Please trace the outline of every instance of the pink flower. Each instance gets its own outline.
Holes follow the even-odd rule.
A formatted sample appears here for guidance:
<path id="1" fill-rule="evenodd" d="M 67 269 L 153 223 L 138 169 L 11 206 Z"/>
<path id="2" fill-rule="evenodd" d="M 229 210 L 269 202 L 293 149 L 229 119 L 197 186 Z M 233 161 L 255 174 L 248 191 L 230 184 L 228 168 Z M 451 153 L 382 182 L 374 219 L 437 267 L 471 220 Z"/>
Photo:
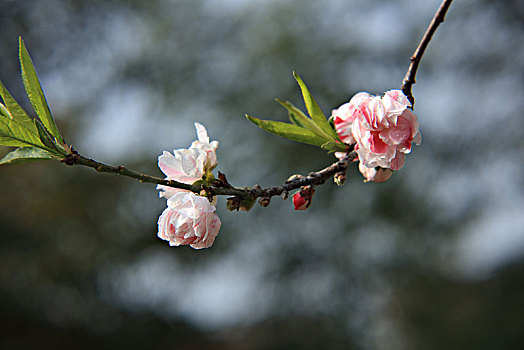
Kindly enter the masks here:
<path id="1" fill-rule="evenodd" d="M 351 126 L 353 122 L 357 116 L 356 112 L 356 108 L 363 102 L 367 101 L 372 96 L 365 92 L 361 92 L 353 96 L 349 102 L 344 104 L 337 109 L 332 111 L 332 116 L 335 126 L 335 128 L 341 140 L 342 141 L 347 144 L 352 144 L 356 142 L 351 132 Z"/>
<path id="2" fill-rule="evenodd" d="M 161 215 L 158 220 L 158 237 L 169 242 L 170 246 L 188 245 L 196 249 L 207 248 L 212 245 L 222 224 L 215 212 L 216 209 L 206 198 L 198 196 L 191 192 L 185 191 L 176 193 L 167 201 L 168 206 Z"/>
<path id="3" fill-rule="evenodd" d="M 365 166 L 361 163 L 359 163 L 359 170 L 365 178 L 365 182 L 374 182 L 379 183 L 387 181 L 391 176 L 393 174 L 393 170 L 386 168 L 374 167 L 376 168 L 369 168 Z"/>
<path id="4" fill-rule="evenodd" d="M 411 105 L 406 96 L 399 90 L 390 90 L 382 97 L 370 95 L 366 93 L 357 93 L 348 104 L 341 106 L 347 109 L 345 119 L 336 115 L 334 120 L 337 133 L 344 142 L 350 144 L 355 143 L 355 150 L 359 157 L 360 162 L 367 168 L 380 167 L 398 171 L 405 163 L 405 155 L 411 152 L 412 141 L 420 145 L 421 138 L 417 116 L 408 109 Z"/>
<path id="5" fill-rule="evenodd" d="M 209 138 L 205 127 L 199 123 L 195 123 L 198 139 L 192 143 L 189 149 L 180 149 L 174 150 L 172 154 L 166 151 L 158 158 L 158 165 L 168 180 L 173 180 L 188 184 L 192 184 L 202 179 L 205 174 L 215 168 L 217 164 L 216 150 L 218 146 L 218 141 L 209 142 Z M 175 194 L 183 190 L 161 185 L 158 185 L 156 190 L 160 190 L 159 195 L 162 197 L 169 198 Z"/>

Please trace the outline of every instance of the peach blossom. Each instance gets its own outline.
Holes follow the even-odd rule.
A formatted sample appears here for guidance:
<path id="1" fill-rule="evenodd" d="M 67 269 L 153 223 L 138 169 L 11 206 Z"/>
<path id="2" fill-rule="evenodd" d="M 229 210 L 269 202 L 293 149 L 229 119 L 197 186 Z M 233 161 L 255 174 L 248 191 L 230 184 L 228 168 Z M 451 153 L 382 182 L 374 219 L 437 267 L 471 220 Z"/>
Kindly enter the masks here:
<path id="1" fill-rule="evenodd" d="M 385 93 L 383 97 L 370 95 L 366 93 L 359 93 L 352 98 L 349 103 L 340 107 L 335 116 L 335 127 L 340 138 L 346 143 L 355 145 L 355 150 L 361 163 L 368 168 L 378 167 L 398 170 L 404 165 L 405 155 L 411 152 L 412 143 L 420 144 L 421 140 L 417 116 L 408 109 L 411 105 L 406 96 L 399 90 L 390 90 Z M 341 108 L 344 113 L 338 112 Z M 340 114 L 346 116 L 344 119 Z"/>
<path id="2" fill-rule="evenodd" d="M 189 245 L 193 248 L 198 249 L 211 247 L 217 235 L 221 225 L 221 221 L 215 212 L 216 208 L 210 203 L 208 199 L 194 194 L 195 193 L 185 191 L 176 193 L 167 201 L 168 206 L 161 215 L 158 220 L 158 237 L 169 242 L 171 246 Z"/>
<path id="3" fill-rule="evenodd" d="M 351 144 L 356 143 L 354 139 L 351 132 L 351 125 L 357 116 L 355 112 L 356 112 L 356 107 L 369 99 L 371 95 L 365 92 L 361 92 L 353 96 L 350 101 L 340 106 L 339 108 L 332 111 L 332 117 L 334 122 L 335 128 L 342 142 L 347 144 Z"/>
<path id="4" fill-rule="evenodd" d="M 217 166 L 217 162 L 216 151 L 219 145 L 218 141 L 212 141 L 210 144 L 207 130 L 203 125 L 199 123 L 194 123 L 197 133 L 198 140 L 195 141 L 191 144 L 190 149 L 198 149 L 204 151 L 207 155 L 205 163 L 205 168 L 208 170 L 212 170 Z"/>
<path id="5" fill-rule="evenodd" d="M 209 142 L 209 138 L 205 127 L 199 123 L 195 123 L 195 127 L 197 131 L 198 140 L 194 141 L 189 149 L 175 149 L 172 154 L 166 151 L 158 158 L 158 165 L 168 180 L 173 180 L 187 184 L 192 184 L 202 179 L 205 174 L 215 168 L 217 164 L 216 150 L 218 146 L 218 141 Z M 158 185 L 156 189 L 160 191 L 158 196 L 168 198 L 179 192 L 184 190 L 166 186 Z"/>

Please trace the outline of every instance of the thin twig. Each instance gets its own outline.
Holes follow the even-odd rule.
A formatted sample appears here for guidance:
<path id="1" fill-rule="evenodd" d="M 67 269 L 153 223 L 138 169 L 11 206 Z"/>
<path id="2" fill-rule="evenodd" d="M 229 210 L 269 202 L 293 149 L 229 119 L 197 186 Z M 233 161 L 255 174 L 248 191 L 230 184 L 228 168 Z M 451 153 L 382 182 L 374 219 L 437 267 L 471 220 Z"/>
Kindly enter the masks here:
<path id="1" fill-rule="evenodd" d="M 402 84 L 401 89 L 413 106 L 415 101 L 412 92 L 412 86 L 416 81 L 415 79 L 418 67 L 425 50 L 437 29 L 438 26 L 445 20 L 445 16 L 453 0 L 444 0 L 435 14 L 429 26 L 414 53 L 410 58 L 411 62 Z"/>
<path id="2" fill-rule="evenodd" d="M 314 185 L 312 186 L 323 184 L 325 181 L 339 172 L 346 171 L 349 164 L 358 157 L 357 153 L 354 151 L 350 151 L 344 158 L 317 172 L 312 172 L 305 177 L 301 177 L 288 181 L 283 185 L 262 189 L 254 189 L 250 191 L 252 198 L 263 197 L 270 197 L 280 195 L 285 191 L 288 192 L 307 185 Z"/>
<path id="3" fill-rule="evenodd" d="M 69 165 L 80 165 L 92 168 L 99 172 L 103 172 L 117 174 L 137 179 L 141 182 L 152 183 L 199 193 L 203 191 L 209 191 L 214 195 L 222 195 L 235 196 L 243 199 L 247 198 L 251 199 L 255 199 L 259 197 L 270 197 L 280 195 L 285 191 L 291 191 L 307 185 L 318 185 L 323 183 L 329 178 L 338 172 L 345 171 L 350 163 L 357 157 L 356 152 L 350 151 L 345 158 L 319 171 L 311 173 L 303 177 L 298 177 L 279 186 L 264 188 L 255 185 L 253 188 L 237 188 L 230 185 L 226 186 L 214 185 L 207 189 L 201 186 L 182 183 L 174 180 L 163 179 L 158 177 L 151 176 L 134 171 L 122 166 L 111 166 L 82 156 L 71 147 L 71 151 L 67 157 L 61 161 Z"/>

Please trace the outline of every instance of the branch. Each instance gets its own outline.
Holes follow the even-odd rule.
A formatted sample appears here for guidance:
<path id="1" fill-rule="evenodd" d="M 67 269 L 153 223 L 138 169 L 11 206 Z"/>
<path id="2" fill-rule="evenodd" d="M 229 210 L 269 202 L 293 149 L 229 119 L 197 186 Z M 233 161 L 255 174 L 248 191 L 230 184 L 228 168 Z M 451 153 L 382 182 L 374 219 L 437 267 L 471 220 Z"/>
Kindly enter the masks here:
<path id="1" fill-rule="evenodd" d="M 306 176 L 294 176 L 282 185 L 265 188 L 255 185 L 251 188 L 239 188 L 231 186 L 224 175 L 219 172 L 219 179 L 211 181 L 211 186 L 187 184 L 172 180 L 151 176 L 134 171 L 122 166 L 113 166 L 107 165 L 81 155 L 70 146 L 69 152 L 62 162 L 68 165 L 80 165 L 93 168 L 97 171 L 116 174 L 137 179 L 141 182 L 151 183 L 191 191 L 210 198 L 219 195 L 234 196 L 230 198 L 237 203 L 236 210 L 239 203 L 244 200 L 253 201 L 259 197 L 261 206 L 267 206 L 271 197 L 280 195 L 286 199 L 288 192 L 309 185 L 314 186 L 322 184 L 329 178 L 339 173 L 345 173 L 349 164 L 358 157 L 352 146 L 349 147 L 344 158 L 317 172 L 312 172 Z M 402 84 L 401 89 L 413 105 L 415 101 L 411 91 L 419 64 L 424 52 L 437 28 L 444 20 L 452 0 L 444 0 L 437 11 L 423 37 L 411 58 L 411 62 Z"/>
<path id="2" fill-rule="evenodd" d="M 345 172 L 349 164 L 358 157 L 357 153 L 350 149 L 344 158 L 319 171 L 309 173 L 306 177 L 299 176 L 288 181 L 282 185 L 264 189 L 260 188 L 255 185 L 254 189 L 250 190 L 250 195 L 254 198 L 260 197 L 265 198 L 269 198 L 277 195 L 281 195 L 286 192 L 308 185 L 313 185 L 313 186 L 322 184 L 331 177 L 340 172 Z"/>
<path id="3" fill-rule="evenodd" d="M 357 158 L 357 154 L 350 148 L 345 158 L 317 172 L 312 172 L 306 176 L 300 176 L 287 181 L 283 185 L 266 188 L 262 188 L 256 185 L 251 188 L 242 188 L 232 187 L 227 181 L 223 175 L 213 182 L 212 186 L 208 188 L 198 185 L 185 184 L 174 180 L 169 180 L 140 173 L 129 169 L 123 166 L 111 166 L 80 155 L 77 151 L 70 147 L 70 153 L 61 161 L 68 165 L 80 165 L 92 168 L 99 172 L 112 173 L 137 179 L 141 182 L 152 183 L 199 193 L 205 192 L 207 196 L 223 195 L 227 195 L 245 199 L 268 198 L 282 194 L 307 185 L 318 185 L 323 183 L 329 178 L 337 173 L 346 171 L 349 163 Z"/>
<path id="4" fill-rule="evenodd" d="M 413 106 L 415 101 L 412 93 L 412 85 L 416 83 L 415 78 L 419 64 L 424 52 L 437 28 L 445 20 L 445 16 L 453 0 L 444 0 L 435 14 L 429 26 L 414 53 L 410 58 L 411 62 L 402 84 L 401 89 L 408 98 Z"/>

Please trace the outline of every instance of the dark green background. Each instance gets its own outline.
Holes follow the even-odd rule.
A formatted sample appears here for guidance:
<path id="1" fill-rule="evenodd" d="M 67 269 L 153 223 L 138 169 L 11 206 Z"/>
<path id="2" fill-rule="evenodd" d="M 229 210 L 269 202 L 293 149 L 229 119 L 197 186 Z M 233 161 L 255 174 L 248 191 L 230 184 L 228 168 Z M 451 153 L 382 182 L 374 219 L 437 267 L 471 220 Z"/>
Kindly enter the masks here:
<path id="1" fill-rule="evenodd" d="M 305 212 L 293 212 L 290 202 L 274 198 L 269 208 L 255 207 L 250 213 L 229 213 L 220 197 L 217 211 L 224 223 L 212 249 L 172 248 L 156 237 L 156 221 L 165 204 L 150 185 L 52 161 L 0 168 L 0 307 L 2 348 L 70 348 L 289 349 L 519 349 L 524 342 L 524 253 L 523 128 L 524 58 L 522 1 L 456 1 L 423 58 L 414 92 L 424 142 L 410 155 L 404 168 L 385 184 L 365 184 L 354 167 L 342 189 L 330 183 L 318 188 L 311 208 Z M 296 70 L 307 83 L 326 115 L 361 90 L 377 93 L 400 86 L 412 53 L 440 1 L 390 1 L 208 0 L 150 1 L 0 0 L 0 78 L 27 110 L 30 106 L 24 96 L 17 59 L 18 35 L 22 35 L 33 58 L 50 105 L 65 138 L 84 155 L 161 177 L 155 161 L 161 151 L 187 147 L 195 137 L 193 122 L 198 120 L 206 126 L 212 139 L 220 140 L 218 169 L 236 186 L 277 185 L 296 172 L 304 174 L 330 164 L 335 159 L 321 150 L 291 142 L 263 132 L 243 118 L 244 113 L 268 119 L 285 120 L 287 112 L 272 100 L 277 97 L 303 106 L 291 71 Z"/>

